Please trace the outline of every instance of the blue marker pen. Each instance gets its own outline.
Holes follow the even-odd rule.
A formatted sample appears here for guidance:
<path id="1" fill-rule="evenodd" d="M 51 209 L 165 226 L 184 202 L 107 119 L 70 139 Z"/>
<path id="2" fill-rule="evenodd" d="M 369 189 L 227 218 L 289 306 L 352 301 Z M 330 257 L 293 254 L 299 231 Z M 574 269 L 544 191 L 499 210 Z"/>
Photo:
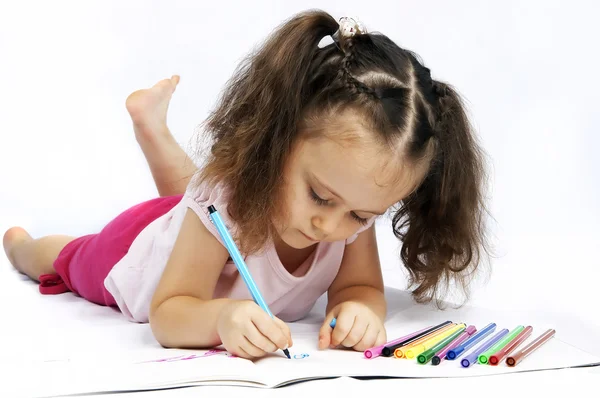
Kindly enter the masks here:
<path id="1" fill-rule="evenodd" d="M 496 323 L 490 323 L 463 343 L 451 350 L 446 354 L 446 358 L 450 360 L 454 360 L 461 356 L 463 352 L 464 352 L 470 348 L 495 330 L 496 326 Z"/>
<path id="2" fill-rule="evenodd" d="M 223 240 L 228 251 L 238 270 L 250 292 L 255 302 L 273 319 L 274 317 L 267 305 L 251 275 L 243 258 L 215 207 L 212 205 L 208 207 L 210 216 L 220 235 Z M 291 359 L 288 349 L 284 349 L 283 351 L 287 358 Z"/>

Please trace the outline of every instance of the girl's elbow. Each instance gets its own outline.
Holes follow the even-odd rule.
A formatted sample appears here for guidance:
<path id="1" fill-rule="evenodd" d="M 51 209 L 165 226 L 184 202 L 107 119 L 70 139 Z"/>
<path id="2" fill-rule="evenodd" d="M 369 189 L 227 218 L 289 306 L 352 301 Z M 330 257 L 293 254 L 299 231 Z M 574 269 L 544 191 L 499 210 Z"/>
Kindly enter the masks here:
<path id="1" fill-rule="evenodd" d="M 174 337 L 168 321 L 166 320 L 164 315 L 164 311 L 160 311 L 160 305 L 158 307 L 150 311 L 149 316 L 149 324 L 153 335 L 157 342 L 164 348 L 179 348 L 175 338 Z"/>

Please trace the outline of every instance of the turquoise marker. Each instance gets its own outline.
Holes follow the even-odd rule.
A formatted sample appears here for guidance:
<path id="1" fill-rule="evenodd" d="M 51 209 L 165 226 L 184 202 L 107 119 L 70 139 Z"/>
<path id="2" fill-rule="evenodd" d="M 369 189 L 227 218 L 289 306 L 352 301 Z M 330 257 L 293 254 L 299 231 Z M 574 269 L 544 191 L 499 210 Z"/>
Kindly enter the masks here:
<path id="1" fill-rule="evenodd" d="M 336 324 L 336 319 L 335 317 L 331 320 L 330 325 L 330 327 L 333 328 L 335 328 Z"/>
<path id="2" fill-rule="evenodd" d="M 223 240 L 228 251 L 238 270 L 250 292 L 254 301 L 272 318 L 274 317 L 267 305 L 251 275 L 243 258 L 215 207 L 212 205 L 208 207 L 210 216 L 220 235 Z M 282 349 L 288 359 L 291 359 L 288 349 Z"/>

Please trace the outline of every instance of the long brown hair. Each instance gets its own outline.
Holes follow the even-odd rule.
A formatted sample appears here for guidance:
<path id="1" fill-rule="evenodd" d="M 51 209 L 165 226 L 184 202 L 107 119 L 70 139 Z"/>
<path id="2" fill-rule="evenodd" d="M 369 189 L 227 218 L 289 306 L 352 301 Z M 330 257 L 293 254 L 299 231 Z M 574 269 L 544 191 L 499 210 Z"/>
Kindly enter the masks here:
<path id="1" fill-rule="evenodd" d="M 466 290 L 467 279 L 479 264 L 481 252 L 485 249 L 483 185 L 485 181 L 482 152 L 477 143 L 459 95 L 451 86 L 434 80 L 415 54 L 398 46 L 383 34 L 367 33 L 344 38 L 322 48 L 318 45 L 324 37 L 334 35 L 340 25 L 329 14 L 317 10 L 299 14 L 282 24 L 259 49 L 245 58 L 225 88 L 218 105 L 205 122 L 204 127 L 211 140 L 210 152 L 200 172 L 199 181 L 224 185 L 230 192 L 228 211 L 240 232 L 236 239 L 245 253 L 259 251 L 275 233 L 273 221 L 280 211 L 277 205 L 281 203 L 284 165 L 306 120 L 318 120 L 319 116 L 350 107 L 361 110 L 382 142 L 395 143 L 401 137 L 408 136 L 405 156 L 416 163 L 422 158 L 430 161 L 429 172 L 416 190 L 399 203 L 393 218 L 393 231 L 402 241 L 401 259 L 408 270 L 415 300 L 423 302 L 439 297 L 443 285 L 455 281 Z"/>

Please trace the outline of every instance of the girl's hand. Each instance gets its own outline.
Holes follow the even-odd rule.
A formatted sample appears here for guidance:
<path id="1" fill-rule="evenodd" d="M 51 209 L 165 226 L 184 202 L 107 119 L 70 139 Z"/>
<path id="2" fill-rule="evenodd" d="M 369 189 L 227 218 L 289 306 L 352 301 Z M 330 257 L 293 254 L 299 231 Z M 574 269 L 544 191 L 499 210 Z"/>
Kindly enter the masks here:
<path id="1" fill-rule="evenodd" d="M 319 349 L 323 349 L 329 346 L 332 347 L 342 346 L 352 348 L 357 351 L 363 351 L 369 348 L 386 343 L 386 330 L 381 320 L 368 306 L 357 302 L 348 301 L 339 304 L 333 308 L 327 316 L 320 330 L 319 337 Z M 330 323 L 335 316 L 337 318 L 335 327 L 331 330 Z"/>
<path id="2" fill-rule="evenodd" d="M 287 348 L 292 346 L 291 334 L 287 325 L 278 318 L 272 318 L 254 302 L 249 300 L 239 301 L 235 300 L 223 308 L 218 317 L 217 324 L 217 331 L 224 346 L 227 351 L 241 358 L 252 359 L 264 356 L 268 353 Z"/>

